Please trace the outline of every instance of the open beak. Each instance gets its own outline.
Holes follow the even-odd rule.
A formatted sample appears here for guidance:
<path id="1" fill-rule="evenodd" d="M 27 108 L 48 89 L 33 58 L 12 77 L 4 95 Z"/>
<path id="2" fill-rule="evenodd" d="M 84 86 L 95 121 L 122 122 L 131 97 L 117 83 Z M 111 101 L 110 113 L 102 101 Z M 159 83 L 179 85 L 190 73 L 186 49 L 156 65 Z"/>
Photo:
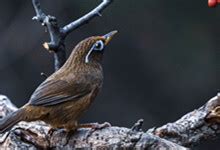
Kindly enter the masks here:
<path id="1" fill-rule="evenodd" d="M 105 40 L 105 45 L 106 45 L 110 42 L 113 37 L 118 31 L 116 30 L 114 31 L 113 31 L 103 36 Z"/>

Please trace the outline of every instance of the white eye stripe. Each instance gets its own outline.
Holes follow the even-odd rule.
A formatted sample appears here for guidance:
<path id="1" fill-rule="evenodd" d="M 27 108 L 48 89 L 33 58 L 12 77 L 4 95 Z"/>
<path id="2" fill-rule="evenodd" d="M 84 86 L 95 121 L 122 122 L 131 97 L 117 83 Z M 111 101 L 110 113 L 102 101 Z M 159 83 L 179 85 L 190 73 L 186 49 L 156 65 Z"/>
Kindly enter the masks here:
<path id="1" fill-rule="evenodd" d="M 89 57 L 93 50 L 95 46 L 96 45 L 93 45 L 87 54 L 85 58 L 85 62 L 88 63 L 89 61 Z"/>
<path id="2" fill-rule="evenodd" d="M 101 40 L 97 41 L 94 45 L 94 50 L 100 50 L 100 51 L 104 49 L 104 42 Z"/>
<path id="3" fill-rule="evenodd" d="M 98 51 L 102 51 L 104 49 L 105 45 L 103 41 L 101 40 L 98 41 L 94 44 L 93 45 L 89 51 L 88 52 L 85 58 L 85 63 L 88 63 L 89 61 L 89 57 L 91 54 L 93 50 Z"/>

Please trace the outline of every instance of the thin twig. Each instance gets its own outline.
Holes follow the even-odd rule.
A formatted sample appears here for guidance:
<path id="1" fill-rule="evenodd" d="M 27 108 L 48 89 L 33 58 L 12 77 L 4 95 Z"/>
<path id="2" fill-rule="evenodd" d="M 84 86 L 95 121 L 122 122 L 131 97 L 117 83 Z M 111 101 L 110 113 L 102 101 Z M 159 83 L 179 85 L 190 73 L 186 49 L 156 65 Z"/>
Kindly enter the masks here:
<path id="1" fill-rule="evenodd" d="M 87 14 L 83 16 L 75 21 L 74 21 L 67 25 L 63 27 L 63 31 L 65 35 L 66 35 L 79 27 L 87 23 L 92 19 L 97 16 L 102 16 L 101 13 L 107 6 L 111 4 L 112 1 L 113 3 L 113 0 L 103 0 L 101 4 L 99 5 L 94 9 Z"/>

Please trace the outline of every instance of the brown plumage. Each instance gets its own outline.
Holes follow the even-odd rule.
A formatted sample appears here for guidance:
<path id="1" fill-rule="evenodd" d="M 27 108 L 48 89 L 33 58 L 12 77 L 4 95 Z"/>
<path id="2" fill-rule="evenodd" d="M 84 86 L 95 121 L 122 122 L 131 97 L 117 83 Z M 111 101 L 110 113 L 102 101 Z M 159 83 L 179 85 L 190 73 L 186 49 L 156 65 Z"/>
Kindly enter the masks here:
<path id="1" fill-rule="evenodd" d="M 8 130 L 14 125 L 20 121 L 33 121 L 40 120 L 45 122 L 49 124 L 53 128 L 64 128 L 68 131 L 71 130 L 75 130 L 78 126 L 77 121 L 83 112 L 86 111 L 97 95 L 102 85 L 103 79 L 103 75 L 101 61 L 103 56 L 104 48 L 109 42 L 113 38 L 111 37 L 118 32 L 114 31 L 102 36 L 94 36 L 86 39 L 80 42 L 74 49 L 70 56 L 66 62 L 58 71 L 54 73 L 50 76 L 41 84 L 39 86 L 32 95 L 28 103 L 22 107 L 17 111 L 10 114 L 1 120 L 0 121 L 0 133 Z"/>

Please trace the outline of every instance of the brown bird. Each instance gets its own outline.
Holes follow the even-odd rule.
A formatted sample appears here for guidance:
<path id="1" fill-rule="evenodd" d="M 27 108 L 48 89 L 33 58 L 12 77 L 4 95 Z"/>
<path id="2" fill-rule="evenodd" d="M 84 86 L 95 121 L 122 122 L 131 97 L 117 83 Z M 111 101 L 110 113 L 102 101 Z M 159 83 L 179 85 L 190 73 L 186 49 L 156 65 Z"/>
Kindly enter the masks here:
<path id="1" fill-rule="evenodd" d="M 85 127 L 88 125 L 80 126 L 77 121 L 80 117 L 89 107 L 94 100 L 98 93 L 102 85 L 103 81 L 103 72 L 101 63 L 103 56 L 105 46 L 110 42 L 112 38 L 118 31 L 113 31 L 103 36 L 96 36 L 90 37 L 80 42 L 73 50 L 70 56 L 66 62 L 58 71 L 54 73 L 50 76 L 42 83 L 39 86 L 34 92 L 31 97 L 28 103 L 16 111 L 10 114 L 1 120 L 0 121 L 0 133 L 4 132 L 11 129 L 15 124 L 21 121 L 27 121 L 27 122 L 40 120 L 50 125 L 52 129 L 63 128 L 68 131 L 72 131 L 80 127 Z"/>

